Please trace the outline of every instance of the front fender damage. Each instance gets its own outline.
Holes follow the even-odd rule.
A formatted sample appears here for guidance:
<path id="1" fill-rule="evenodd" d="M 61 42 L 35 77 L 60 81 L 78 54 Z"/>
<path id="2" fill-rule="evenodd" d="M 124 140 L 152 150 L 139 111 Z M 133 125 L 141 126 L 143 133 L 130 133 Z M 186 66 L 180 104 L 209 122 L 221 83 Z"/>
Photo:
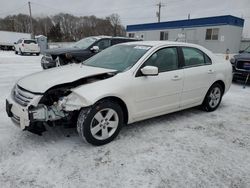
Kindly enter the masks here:
<path id="1" fill-rule="evenodd" d="M 61 105 L 63 110 L 66 111 L 72 111 L 79 110 L 83 107 L 89 106 L 90 105 L 88 101 L 82 97 L 80 96 L 76 93 L 72 92 L 71 94 L 65 97 L 60 101 L 60 105 Z"/>
<path id="2" fill-rule="evenodd" d="M 53 126 L 58 125 L 75 126 L 79 111 L 83 108 L 87 108 L 93 104 L 83 97 L 74 92 L 74 88 L 84 84 L 89 84 L 101 80 L 109 78 L 115 75 L 113 72 L 108 74 L 104 74 L 98 75 L 83 79 L 77 81 L 72 83 L 67 83 L 63 85 L 55 86 L 44 93 L 44 94 L 38 105 L 29 107 L 29 112 L 30 126 L 25 129 L 34 133 L 40 135 L 46 130 L 45 125 Z"/>

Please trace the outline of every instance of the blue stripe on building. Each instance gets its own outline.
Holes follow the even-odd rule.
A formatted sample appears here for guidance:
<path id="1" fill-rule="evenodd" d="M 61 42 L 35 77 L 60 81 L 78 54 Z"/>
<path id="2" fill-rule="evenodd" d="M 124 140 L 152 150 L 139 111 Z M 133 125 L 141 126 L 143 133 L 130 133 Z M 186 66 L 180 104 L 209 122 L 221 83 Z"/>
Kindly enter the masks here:
<path id="1" fill-rule="evenodd" d="M 228 15 L 224 15 L 226 16 L 221 16 L 211 17 L 201 18 L 185 20 L 171 21 L 167 22 L 153 23 L 142 24 L 132 25 L 128 25 L 126 30 L 129 32 L 137 31 L 150 30 L 170 29 L 185 28 L 199 27 L 212 26 L 227 25 L 231 25 L 241 27 L 245 26 L 244 25 L 244 19 L 239 18 L 234 16 Z"/>

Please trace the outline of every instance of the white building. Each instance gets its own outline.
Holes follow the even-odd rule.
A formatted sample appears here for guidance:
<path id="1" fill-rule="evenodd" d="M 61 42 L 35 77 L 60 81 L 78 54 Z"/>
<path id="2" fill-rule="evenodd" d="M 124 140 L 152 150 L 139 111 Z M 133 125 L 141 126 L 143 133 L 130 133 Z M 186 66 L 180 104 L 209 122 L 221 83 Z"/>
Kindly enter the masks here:
<path id="1" fill-rule="evenodd" d="M 224 15 L 226 16 L 221 16 L 201 18 L 184 20 L 173 21 L 156 23 L 152 23 L 132 25 L 127 25 L 127 36 L 133 38 L 139 38 L 145 40 L 162 40 L 179 41 L 183 41 L 198 44 L 203 46 L 207 48 L 216 53 L 225 53 L 228 48 L 231 53 L 238 53 L 240 48 L 240 44 L 244 23 L 244 19 L 243 19 L 229 15 Z"/>

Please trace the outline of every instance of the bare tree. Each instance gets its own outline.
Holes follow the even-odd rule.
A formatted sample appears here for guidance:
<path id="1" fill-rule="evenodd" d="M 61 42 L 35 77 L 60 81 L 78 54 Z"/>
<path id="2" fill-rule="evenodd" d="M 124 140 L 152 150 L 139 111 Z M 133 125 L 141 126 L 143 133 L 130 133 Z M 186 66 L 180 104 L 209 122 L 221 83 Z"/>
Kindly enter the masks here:
<path id="1" fill-rule="evenodd" d="M 120 16 L 117 14 L 111 14 L 111 15 L 106 18 L 106 19 L 110 21 L 110 22 L 113 27 L 113 36 L 116 36 L 121 33 L 120 32 L 118 29 L 120 29 L 119 26 L 121 25 Z"/>
<path id="2" fill-rule="evenodd" d="M 113 14 L 105 18 L 99 18 L 93 15 L 89 16 L 77 17 L 70 14 L 60 13 L 50 17 L 41 17 L 33 18 L 32 23 L 33 21 L 34 32 L 36 36 L 41 34 L 47 36 L 50 41 L 76 41 L 88 36 L 99 35 L 125 36 L 125 28 L 121 25 L 120 18 L 118 14 Z M 19 14 L 17 15 L 11 15 L 4 18 L 0 20 L 0 30 L 12 31 L 30 33 L 29 26 L 29 15 Z"/>

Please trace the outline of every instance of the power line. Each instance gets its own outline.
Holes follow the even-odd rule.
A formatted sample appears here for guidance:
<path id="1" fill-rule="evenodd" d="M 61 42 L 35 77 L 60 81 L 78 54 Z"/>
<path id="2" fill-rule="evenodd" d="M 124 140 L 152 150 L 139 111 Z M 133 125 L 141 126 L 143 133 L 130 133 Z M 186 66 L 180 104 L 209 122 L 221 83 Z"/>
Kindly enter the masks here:
<path id="1" fill-rule="evenodd" d="M 118 11 L 120 12 L 126 10 L 137 9 L 141 8 L 150 7 L 154 6 L 154 4 L 149 4 L 142 6 L 131 6 L 123 8 L 107 9 L 102 9 L 85 12 L 84 14 L 82 13 L 78 13 L 62 9 L 55 8 L 50 6 L 35 2 L 32 2 L 32 4 L 37 5 L 41 7 L 45 7 L 52 10 L 52 9 L 58 11 L 63 12 L 61 13 L 65 13 L 67 12 L 71 14 L 81 16 L 89 14 L 89 15 L 91 14 L 102 13 L 108 11 L 113 12 Z"/>

